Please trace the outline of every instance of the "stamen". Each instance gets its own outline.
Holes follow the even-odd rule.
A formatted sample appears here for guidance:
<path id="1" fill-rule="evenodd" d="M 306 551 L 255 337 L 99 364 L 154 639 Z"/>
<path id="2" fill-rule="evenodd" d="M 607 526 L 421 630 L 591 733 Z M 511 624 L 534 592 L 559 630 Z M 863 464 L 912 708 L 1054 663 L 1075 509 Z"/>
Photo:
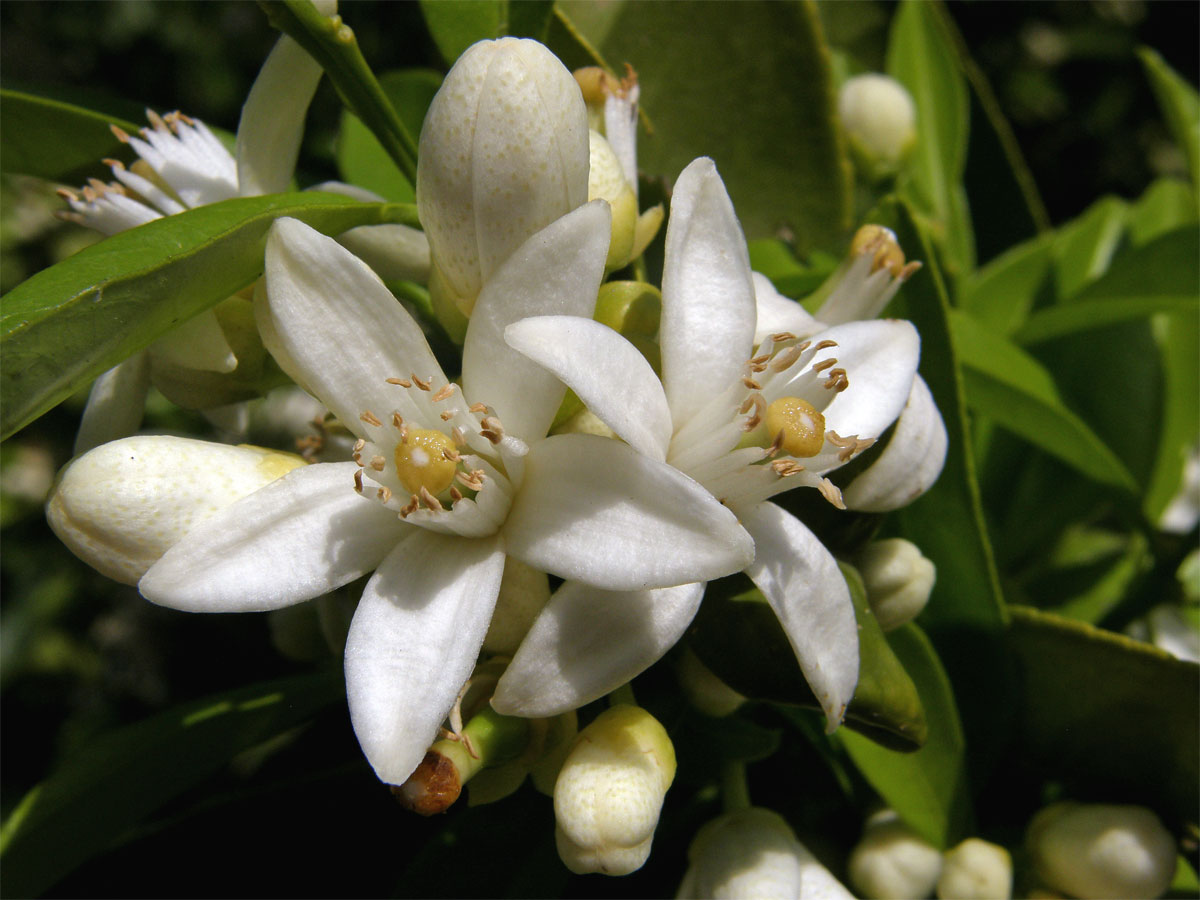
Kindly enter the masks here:
<path id="1" fill-rule="evenodd" d="M 360 494 L 363 494 L 362 468 L 355 471 L 354 476 L 355 491 Z"/>
<path id="2" fill-rule="evenodd" d="M 357 454 L 361 452 L 365 448 L 366 442 L 363 438 L 358 438 L 353 446 L 353 453 Z"/>
<path id="3" fill-rule="evenodd" d="M 119 160 L 110 158 L 104 158 L 100 161 L 111 168 L 109 169 L 115 169 L 124 170 L 125 166 L 123 162 Z"/>
<path id="4" fill-rule="evenodd" d="M 440 402 L 449 398 L 454 394 L 456 387 L 453 383 L 447 383 L 433 395 L 432 400 L 435 402 Z"/>
<path id="5" fill-rule="evenodd" d="M 370 411 L 368 410 L 360 413 L 359 419 L 365 423 L 377 427 L 382 426 L 382 422 Z"/>
<path id="6" fill-rule="evenodd" d="M 787 477 L 798 473 L 804 471 L 805 467 L 794 460 L 790 459 L 774 460 L 770 465 L 773 470 L 781 477 Z"/>
<path id="7" fill-rule="evenodd" d="M 761 384 L 752 378 L 745 376 L 741 380 L 746 387 L 751 390 L 757 391 L 762 389 Z"/>
<path id="8" fill-rule="evenodd" d="M 146 112 L 147 117 L 153 128 L 157 130 L 161 128 L 166 128 L 165 123 L 159 114 L 148 108 Z"/>
<path id="9" fill-rule="evenodd" d="M 412 388 L 412 383 L 406 379 L 395 377 L 390 377 L 386 379 L 386 383 L 400 386 L 406 388 Z"/>
<path id="10" fill-rule="evenodd" d="M 400 518 L 405 518 L 419 508 L 420 500 L 416 494 L 412 494 L 409 503 L 399 511 Z"/>
<path id="11" fill-rule="evenodd" d="M 845 462 L 870 447 L 876 442 L 875 438 L 862 439 L 855 435 L 843 438 L 834 431 L 827 431 L 826 436 L 831 443 L 840 448 L 838 455 L 839 461 Z"/>
<path id="12" fill-rule="evenodd" d="M 459 491 L 457 487 L 452 486 L 449 492 L 452 500 L 452 504 L 462 500 L 464 495 Z"/>
<path id="13" fill-rule="evenodd" d="M 392 498 L 392 491 L 386 486 L 382 486 L 377 491 L 377 498 L 386 504 Z"/>
<path id="14" fill-rule="evenodd" d="M 499 420 L 493 416 L 487 416 L 481 422 L 481 435 L 483 436 L 494 444 L 498 444 L 504 438 L 504 430 Z"/>
<path id="15" fill-rule="evenodd" d="M 797 361 L 804 351 L 804 345 L 794 345 L 775 357 L 770 367 L 773 372 L 781 372 L 787 369 Z"/>
<path id="16" fill-rule="evenodd" d="M 453 462 L 457 462 L 461 459 L 461 455 L 454 449 L 447 447 L 442 450 L 443 457 L 447 460 Z"/>
<path id="17" fill-rule="evenodd" d="M 114 136 L 122 143 L 127 143 L 131 140 L 129 134 L 115 124 L 110 124 L 110 129 Z"/>
<path id="18" fill-rule="evenodd" d="M 432 378 L 428 379 L 422 379 L 414 373 L 411 376 L 412 382 L 420 389 L 424 391 L 430 391 L 431 389 Z"/>
<path id="19" fill-rule="evenodd" d="M 377 455 L 372 458 L 370 462 L 370 467 L 376 471 L 382 472 L 385 468 L 386 462 L 385 457 Z"/>
<path id="20" fill-rule="evenodd" d="M 748 396 L 747 400 L 739 411 L 744 414 L 751 408 L 755 410 L 754 414 L 748 418 L 742 426 L 743 432 L 749 432 L 758 427 L 766 413 L 767 409 L 767 405 L 765 400 L 761 394 L 754 393 Z"/>
<path id="21" fill-rule="evenodd" d="M 393 427 L 400 429 L 404 428 L 404 422 L 398 411 L 393 411 L 392 416 L 392 423 Z"/>
<path id="22" fill-rule="evenodd" d="M 448 409 L 439 414 L 443 421 L 449 421 L 457 415 L 459 411 L 458 409 Z"/>
<path id="23" fill-rule="evenodd" d="M 821 479 L 817 486 L 817 488 L 826 500 L 839 509 L 846 509 L 840 489 L 827 479 Z"/>
<path id="24" fill-rule="evenodd" d="M 470 490 L 478 492 L 482 490 L 485 473 L 481 470 L 473 470 L 469 473 L 457 472 L 455 477 L 462 485 Z"/>
<path id="25" fill-rule="evenodd" d="M 829 348 L 838 346 L 837 342 L 829 339 L 824 339 L 814 346 L 814 352 Z"/>
<path id="26" fill-rule="evenodd" d="M 849 387 L 848 375 L 843 368 L 832 369 L 829 373 L 829 378 L 823 384 L 824 389 L 831 389 L 839 393 Z"/>
<path id="27" fill-rule="evenodd" d="M 797 336 L 790 332 L 781 332 L 770 335 L 770 340 L 775 343 L 782 343 L 791 340 L 796 340 Z"/>
<path id="28" fill-rule="evenodd" d="M 763 354 L 749 359 L 749 364 L 753 366 L 757 365 L 761 365 L 769 361 L 771 357 L 771 354 Z"/>
<path id="29" fill-rule="evenodd" d="M 459 447 L 466 447 L 467 443 L 464 431 L 462 427 L 456 426 L 451 431 L 451 438 L 454 444 Z"/>
<path id="30" fill-rule="evenodd" d="M 473 413 L 487 414 L 488 408 L 484 403 L 474 403 L 468 407 L 468 410 Z"/>
<path id="31" fill-rule="evenodd" d="M 444 511 L 444 508 L 438 499 L 423 485 L 420 487 L 420 495 L 428 508 L 432 511 Z"/>
<path id="32" fill-rule="evenodd" d="M 835 365 L 838 359 L 830 357 L 823 360 L 813 366 L 812 368 L 814 372 L 820 372 Z"/>

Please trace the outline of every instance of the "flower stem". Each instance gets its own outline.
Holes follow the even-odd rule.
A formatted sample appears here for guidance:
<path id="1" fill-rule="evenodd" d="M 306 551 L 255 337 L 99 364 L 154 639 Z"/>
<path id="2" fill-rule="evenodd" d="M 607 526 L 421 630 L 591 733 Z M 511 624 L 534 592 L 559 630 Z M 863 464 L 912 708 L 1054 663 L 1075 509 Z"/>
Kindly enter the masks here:
<path id="1" fill-rule="evenodd" d="M 726 764 L 722 772 L 722 790 L 724 810 L 728 813 L 750 808 L 751 804 L 748 788 L 744 762 L 732 761 Z"/>
<path id="2" fill-rule="evenodd" d="M 613 690 L 608 696 L 608 700 L 610 707 L 622 704 L 633 706 L 637 706 L 637 702 L 633 691 L 631 681 Z"/>

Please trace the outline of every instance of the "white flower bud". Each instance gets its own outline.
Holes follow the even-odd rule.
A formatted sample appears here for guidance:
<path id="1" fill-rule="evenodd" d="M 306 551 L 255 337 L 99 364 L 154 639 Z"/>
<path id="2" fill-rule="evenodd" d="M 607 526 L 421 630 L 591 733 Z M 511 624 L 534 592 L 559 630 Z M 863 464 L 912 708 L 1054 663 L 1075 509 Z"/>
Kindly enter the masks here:
<path id="1" fill-rule="evenodd" d="M 838 107 L 843 126 L 853 149 L 876 175 L 896 172 L 916 142 L 916 107 L 910 94 L 898 81 L 880 74 L 865 74 L 848 79 L 840 90 Z"/>
<path id="2" fill-rule="evenodd" d="M 162 435 L 130 437 L 99 446 L 70 462 L 61 474 L 46 506 L 47 519 L 54 532 L 73 553 L 104 575 L 126 584 L 136 584 L 147 570 L 196 524 L 306 462 L 297 455 L 248 446 L 229 446 L 202 441 Z"/>
<path id="3" fill-rule="evenodd" d="M 705 824 L 697 834 L 689 849 L 689 866 L 676 898 L 713 898 L 717 900 L 752 900 L 758 898 L 821 900 L 851 900 L 852 896 L 834 877 L 797 839 L 784 819 L 770 810 L 754 807 L 721 816 Z"/>
<path id="4" fill-rule="evenodd" d="M 936 579 L 936 569 L 932 561 L 922 555 L 915 545 L 905 539 L 894 538 L 871 542 L 855 556 L 855 564 L 863 579 L 871 609 L 883 630 L 889 631 L 915 618 L 925 608 Z"/>
<path id="5" fill-rule="evenodd" d="M 921 837 L 890 810 L 885 810 L 868 820 L 862 839 L 852 852 L 848 864 L 849 882 L 865 897 L 880 900 L 918 900 L 931 894 L 941 872 L 942 858 L 938 849 Z"/>
<path id="6" fill-rule="evenodd" d="M 1155 814 L 1147 808 L 1131 805 L 1095 805 L 1064 802 L 1053 804 L 1040 811 L 1031 822 L 1026 837 L 1037 874 L 1047 886 L 1078 898 L 1155 898 L 1165 893 L 1171 883 L 1176 866 L 1176 849 L 1174 840 Z"/>
<path id="7" fill-rule="evenodd" d="M 432 280 L 468 315 L 483 284 L 517 247 L 534 233 L 588 200 L 589 144 L 586 109 L 577 82 L 550 51 L 534 40 L 504 38 L 476 43 L 461 56 L 447 76 L 429 108 L 420 136 L 416 196 L 420 219 L 429 240 L 432 262 L 440 277 Z"/>
<path id="8" fill-rule="evenodd" d="M 510 556 L 506 558 L 498 597 L 482 648 L 488 653 L 509 656 L 514 655 L 536 618 L 549 601 L 550 593 L 546 574 L 529 566 Z"/>
<path id="9" fill-rule="evenodd" d="M 638 218 L 637 200 L 634 189 L 626 179 L 621 164 L 609 142 L 594 129 L 589 132 L 590 154 L 588 200 L 603 199 L 609 203 L 612 214 L 612 236 L 605 268 L 611 271 L 622 267 L 630 262 L 635 241 Z"/>
<path id="10" fill-rule="evenodd" d="M 1012 883 L 1012 863 L 1010 855 L 1005 848 L 978 838 L 969 838 L 944 854 L 942 874 L 937 883 L 936 893 L 939 900 L 1007 900 L 1011 897 Z"/>
<path id="11" fill-rule="evenodd" d="M 624 875 L 639 869 L 648 858 L 665 794 L 674 777 L 676 765 L 673 745 L 663 727 L 645 709 L 621 704 L 606 711 L 579 734 L 560 771 L 554 789 L 557 846 L 560 858 L 571 871 L 579 874 L 595 872 L 611 875 Z"/>

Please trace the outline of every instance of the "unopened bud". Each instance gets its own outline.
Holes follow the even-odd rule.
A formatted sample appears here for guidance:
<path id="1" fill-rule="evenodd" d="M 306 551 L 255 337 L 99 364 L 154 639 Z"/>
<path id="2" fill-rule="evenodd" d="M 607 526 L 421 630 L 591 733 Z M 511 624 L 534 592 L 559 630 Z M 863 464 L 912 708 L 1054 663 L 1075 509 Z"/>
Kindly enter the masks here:
<path id="1" fill-rule="evenodd" d="M 1026 839 L 1038 876 L 1047 886 L 1078 898 L 1154 898 L 1162 896 L 1170 886 L 1176 867 L 1175 841 L 1153 812 L 1141 806 L 1086 804 L 1063 802 L 1046 807 L 1035 816 L 1028 829 Z"/>
<path id="2" fill-rule="evenodd" d="M 731 715 L 748 699 L 730 687 L 708 668 L 690 648 L 685 647 L 676 664 L 676 674 L 685 695 L 694 707 L 703 714 L 717 718 Z"/>
<path id="3" fill-rule="evenodd" d="M 509 656 L 514 655 L 538 615 L 549 601 L 550 595 L 547 575 L 508 555 L 505 565 L 496 605 L 482 648 L 488 653 Z"/>
<path id="4" fill-rule="evenodd" d="M 932 561 L 922 555 L 919 549 L 909 541 L 899 538 L 892 538 L 869 543 L 856 555 L 854 562 L 863 579 L 872 611 L 884 631 L 890 631 L 915 618 L 925 608 L 936 579 L 936 569 Z"/>
<path id="5" fill-rule="evenodd" d="M 557 846 L 560 858 L 569 869 L 578 874 L 597 872 L 610 875 L 624 875 L 639 869 L 648 859 L 664 796 L 674 777 L 676 765 L 674 748 L 665 730 L 649 713 L 639 707 L 620 705 L 608 709 L 579 734 L 560 771 L 554 789 Z"/>
<path id="6" fill-rule="evenodd" d="M 840 89 L 838 107 L 841 120 L 853 151 L 860 162 L 873 177 L 896 173 L 916 143 L 916 107 L 909 92 L 896 80 L 880 74 L 865 74 L 848 79 Z"/>
<path id="7" fill-rule="evenodd" d="M 862 839 L 852 852 L 848 864 L 849 881 L 864 897 L 876 900 L 906 900 L 929 897 L 941 873 L 942 857 L 938 849 L 921 837 L 890 810 L 885 810 L 868 820 Z"/>
<path id="8" fill-rule="evenodd" d="M 936 885 L 936 894 L 939 900 L 1008 900 L 1012 890 L 1012 863 L 1010 855 L 1004 847 L 976 838 L 969 838 L 944 854 L 942 874 Z"/>
<path id="9" fill-rule="evenodd" d="M 228 506 L 305 463 L 298 455 L 245 445 L 231 446 L 178 437 L 157 435 L 131 437 L 101 445 L 73 460 L 62 472 L 46 506 L 47 519 L 54 532 L 74 554 L 106 576 L 127 584 L 136 584 L 145 572 L 193 527 Z"/>
<path id="10" fill-rule="evenodd" d="M 608 141 L 597 131 L 591 129 L 589 133 L 590 149 L 590 159 L 588 189 L 588 200 L 603 199 L 609 203 L 612 215 L 612 237 L 606 262 L 606 270 L 612 271 L 625 266 L 631 259 L 636 233 L 638 215 L 636 194 L 626 179 L 619 160 Z"/>

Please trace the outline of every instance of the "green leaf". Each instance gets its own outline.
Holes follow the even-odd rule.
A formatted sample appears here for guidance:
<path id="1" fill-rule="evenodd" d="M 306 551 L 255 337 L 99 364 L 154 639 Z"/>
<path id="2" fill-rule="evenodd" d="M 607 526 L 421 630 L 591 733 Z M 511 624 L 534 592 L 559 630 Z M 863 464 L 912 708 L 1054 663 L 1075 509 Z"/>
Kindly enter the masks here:
<path id="1" fill-rule="evenodd" d="M 837 268 L 839 260 L 830 254 L 818 251 L 809 255 L 809 265 L 801 264 L 796 258 L 791 248 L 782 241 L 774 238 L 766 238 L 748 242 L 751 268 L 769 278 L 780 293 L 799 300 L 816 291 Z"/>
<path id="2" fill-rule="evenodd" d="M 32 175 L 67 184 L 78 184 L 90 177 L 108 177 L 111 173 L 100 161 L 104 158 L 115 158 L 128 163 L 133 157 L 132 151 L 112 134 L 110 123 L 136 135 L 139 125 L 63 102 L 6 89 L 0 89 L 0 163 L 4 172 Z"/>
<path id="3" fill-rule="evenodd" d="M 1124 234 L 1129 214 L 1128 204 L 1116 197 L 1105 197 L 1097 201 L 1075 220 L 1059 229 L 1055 244 L 1057 296 L 1060 300 L 1070 298 L 1106 271 L 1116 252 Z"/>
<path id="4" fill-rule="evenodd" d="M 1132 492 L 1137 490 L 1136 481 L 1122 462 L 1092 431 L 1085 422 L 1063 404 L 1049 372 L 1019 347 L 963 313 L 955 312 L 950 319 L 956 345 L 963 360 L 963 373 L 968 403 L 972 408 L 1097 481 Z"/>
<path id="5" fill-rule="evenodd" d="M 923 747 L 911 754 L 890 750 L 855 733 L 838 732 L 839 739 L 859 770 L 885 801 L 907 824 L 940 849 L 948 848 L 970 834 L 971 813 L 965 757 L 965 741 L 949 680 L 929 640 L 917 626 L 910 623 L 890 633 L 889 638 L 893 649 L 915 682 L 929 722 L 928 737 Z"/>
<path id="6" fill-rule="evenodd" d="M 1035 312 L 1016 333 L 1013 338 L 1024 345 L 1146 317 L 1157 312 L 1186 312 L 1200 308 L 1200 275 L 1195 264 L 1196 247 L 1200 245 L 1200 228 L 1190 225 L 1168 233 L 1117 256 L 1105 274 L 1095 280 L 1068 301 Z"/>
<path id="7" fill-rule="evenodd" d="M 144 347 L 176 325 L 239 291 L 262 273 L 265 236 L 274 219 L 291 216 L 332 235 L 360 225 L 394 222 L 416 225 L 415 209 L 409 205 L 357 203 L 338 195 L 308 192 L 233 199 L 165 217 L 113 236 L 28 279 L 0 300 L 0 346 L 5 362 L 0 378 L 0 431 L 5 438 L 120 361 Z"/>
<path id="8" fill-rule="evenodd" d="M 960 306 L 980 322 L 1002 334 L 1011 334 L 1024 322 L 1045 292 L 1053 258 L 1054 234 L 1045 234 L 1012 248 L 969 276 L 961 283 Z"/>
<path id="9" fill-rule="evenodd" d="M 1152 183 L 1133 206 L 1129 222 L 1129 237 L 1132 244 L 1138 246 L 1177 228 L 1196 223 L 1200 218 L 1195 191 L 1190 185 L 1177 179 L 1164 177 Z"/>
<path id="10" fill-rule="evenodd" d="M 331 672 L 264 683 L 199 700 L 92 740 L 84 753 L 67 760 L 53 775 L 29 792 L 7 819 L 0 835 L 0 857 L 3 861 L 6 896 L 22 897 L 37 896 L 89 858 L 113 845 L 124 832 L 175 796 L 204 781 L 237 754 L 295 726 L 344 697 L 342 678 Z"/>
<path id="11" fill-rule="evenodd" d="M 391 201 L 411 203 L 416 199 L 413 184 L 400 170 L 384 148 L 366 126 L 351 111 L 343 110 L 337 149 L 337 163 L 343 180 L 376 193 Z M 407 69 L 383 74 L 379 80 L 380 86 L 410 132 L 419 134 L 425 114 L 442 81 L 442 75 L 431 70 Z"/>
<path id="12" fill-rule="evenodd" d="M 720 678 L 746 697 L 821 709 L 806 681 L 781 625 L 762 594 L 740 575 L 708 583 L 704 601 L 688 635 L 695 654 Z M 859 682 L 846 714 L 845 727 L 867 734 L 871 739 L 902 750 L 913 750 L 925 741 L 927 722 L 915 685 L 897 658 L 871 612 L 860 580 L 854 570 L 844 568 L 859 625 L 860 659 Z"/>
<path id="13" fill-rule="evenodd" d="M 1156 456 L 1143 503 L 1143 509 L 1149 521 L 1157 523 L 1171 500 L 1180 489 L 1184 477 L 1185 465 L 1200 441 L 1200 427 L 1197 423 L 1196 411 L 1200 406 L 1200 316 L 1194 311 L 1186 314 L 1156 317 L 1152 325 L 1161 356 L 1163 373 L 1163 410 Z"/>
<path id="14" fill-rule="evenodd" d="M 1012 607 L 1012 647 L 1021 671 L 1023 692 L 1019 702 L 1024 753 L 1051 775 L 1066 780 L 1070 791 L 1109 797 L 1125 794 L 1189 820 L 1195 816 L 1195 800 L 1200 787 L 1197 711 L 1200 707 L 1200 668 L 1149 645 L 1066 618 L 1024 607 Z"/>
<path id="15" fill-rule="evenodd" d="M 640 0 L 602 6 L 568 0 L 556 6 L 567 31 L 576 30 L 584 41 L 554 42 L 551 47 L 574 66 L 585 46 L 617 67 L 627 62 L 639 73 L 641 103 L 653 128 L 639 138 L 639 168 L 672 181 L 696 156 L 711 156 L 716 162 L 749 238 L 774 235 L 782 225 L 790 228 L 801 251 L 819 247 L 841 253 L 849 233 L 852 206 L 850 167 L 835 122 L 835 103 L 827 50 L 813 4 L 802 2 L 751 3 L 659 2 Z"/>
<path id="16" fill-rule="evenodd" d="M 441 0 L 421 0 L 420 5 L 426 24 L 443 59 L 448 66 L 452 65 L 469 46 L 480 40 L 497 38 L 503 35 L 507 14 L 507 0 L 458 0 L 452 3 Z"/>
<path id="17" fill-rule="evenodd" d="M 886 66 L 888 74 L 905 85 L 913 97 L 917 108 L 917 142 L 907 168 L 911 181 L 905 195 L 933 220 L 935 241 L 945 250 L 948 273 L 956 277 L 974 269 L 974 239 L 966 197 L 962 184 L 969 130 L 969 101 L 967 89 L 941 6 L 922 0 L 907 0 L 897 11 L 890 31 Z"/>
<path id="18" fill-rule="evenodd" d="M 1194 186 L 1200 186 L 1200 97 L 1192 86 L 1169 66 L 1158 53 L 1144 46 L 1138 52 L 1164 117 L 1171 132 L 1186 157 L 1189 171 Z"/>

